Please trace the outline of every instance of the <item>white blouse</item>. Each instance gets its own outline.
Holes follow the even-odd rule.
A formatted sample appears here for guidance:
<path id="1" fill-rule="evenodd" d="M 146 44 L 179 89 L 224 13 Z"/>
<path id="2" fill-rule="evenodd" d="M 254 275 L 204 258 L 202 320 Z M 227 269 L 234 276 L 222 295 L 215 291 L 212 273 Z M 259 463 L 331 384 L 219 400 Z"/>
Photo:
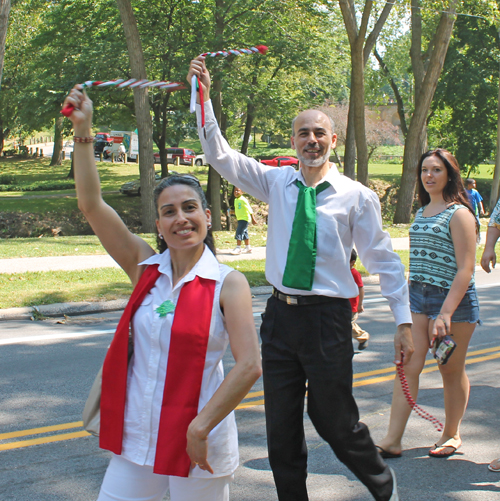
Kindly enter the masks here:
<path id="1" fill-rule="evenodd" d="M 160 276 L 155 285 L 147 295 L 133 317 L 132 326 L 134 345 L 134 352 L 129 364 L 124 424 L 122 456 L 128 460 L 140 465 L 154 465 L 162 400 L 166 375 L 171 329 L 175 312 L 162 317 L 155 310 L 168 299 L 176 304 L 183 284 L 192 280 L 197 276 L 208 279 L 216 280 L 214 299 L 209 337 L 198 410 L 200 412 L 221 384 L 224 378 L 222 359 L 229 343 L 229 339 L 219 301 L 221 289 L 225 278 L 233 269 L 218 262 L 210 250 L 206 246 L 202 257 L 189 273 L 173 287 L 171 262 L 169 250 L 151 257 L 140 264 L 159 264 Z M 208 437 L 208 461 L 214 471 L 213 475 L 197 467 L 191 470 L 189 476 L 199 478 L 210 478 L 229 475 L 235 471 L 239 462 L 237 432 L 234 412 L 232 412 L 211 431 Z M 192 314 L 196 314 L 195 305 Z"/>

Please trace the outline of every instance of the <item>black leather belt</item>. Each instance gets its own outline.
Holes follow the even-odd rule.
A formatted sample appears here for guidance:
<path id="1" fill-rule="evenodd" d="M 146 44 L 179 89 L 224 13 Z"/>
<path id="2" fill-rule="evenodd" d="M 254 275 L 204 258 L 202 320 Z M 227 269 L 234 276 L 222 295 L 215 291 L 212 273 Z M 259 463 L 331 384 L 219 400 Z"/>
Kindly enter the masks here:
<path id="1" fill-rule="evenodd" d="M 300 295 L 288 295 L 284 294 L 273 287 L 272 295 L 281 301 L 285 302 L 289 305 L 310 305 L 331 302 L 339 300 L 339 298 L 317 295 L 304 296 Z"/>

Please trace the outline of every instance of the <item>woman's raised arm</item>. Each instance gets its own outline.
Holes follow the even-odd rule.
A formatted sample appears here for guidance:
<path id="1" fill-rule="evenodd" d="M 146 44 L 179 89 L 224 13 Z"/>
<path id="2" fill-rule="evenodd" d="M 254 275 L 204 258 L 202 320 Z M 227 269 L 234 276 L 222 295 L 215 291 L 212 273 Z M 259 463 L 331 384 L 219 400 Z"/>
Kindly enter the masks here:
<path id="1" fill-rule="evenodd" d="M 75 107 L 69 118 L 73 124 L 75 137 L 74 148 L 74 174 L 79 207 L 106 250 L 127 274 L 134 285 L 140 277 L 141 271 L 136 265 L 153 254 L 154 250 L 143 240 L 130 232 L 115 210 L 104 202 L 101 193 L 100 182 L 94 155 L 91 129 L 92 125 L 92 102 L 83 90 L 81 85 L 76 85 L 65 100 L 64 105 L 71 104 Z"/>

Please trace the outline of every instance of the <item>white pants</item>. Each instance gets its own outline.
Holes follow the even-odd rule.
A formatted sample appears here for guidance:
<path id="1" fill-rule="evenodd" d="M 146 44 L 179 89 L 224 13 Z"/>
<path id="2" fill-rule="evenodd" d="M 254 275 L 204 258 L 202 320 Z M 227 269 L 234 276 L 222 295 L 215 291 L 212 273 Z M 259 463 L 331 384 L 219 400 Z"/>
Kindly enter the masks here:
<path id="1" fill-rule="evenodd" d="M 153 473 L 153 467 L 137 465 L 119 456 L 114 455 L 111 460 L 106 472 L 97 501 L 162 501 L 169 490 L 171 501 L 229 501 L 229 485 L 233 478 L 233 475 L 211 478 L 187 478 L 163 475 Z"/>

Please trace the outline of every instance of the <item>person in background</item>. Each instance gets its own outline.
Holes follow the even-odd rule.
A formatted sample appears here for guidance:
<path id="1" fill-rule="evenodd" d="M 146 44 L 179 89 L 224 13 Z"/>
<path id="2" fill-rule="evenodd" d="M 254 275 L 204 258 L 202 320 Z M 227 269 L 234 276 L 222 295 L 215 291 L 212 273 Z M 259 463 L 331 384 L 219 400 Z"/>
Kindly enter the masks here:
<path id="1" fill-rule="evenodd" d="M 118 154 L 119 153 L 118 161 L 125 162 L 126 160 L 126 149 L 123 143 L 121 143 L 120 142 Z"/>
<path id="2" fill-rule="evenodd" d="M 175 175 L 163 179 L 154 191 L 158 253 L 144 240 L 129 230 L 114 209 L 103 201 L 92 146 L 92 103 L 80 85 L 76 85 L 64 102 L 75 106 L 71 116 L 75 134 L 74 169 L 78 205 L 106 250 L 128 275 L 135 289 L 121 319 L 103 364 L 100 409 L 100 447 L 113 452 L 97 501 L 161 501 L 168 491 L 172 501 L 229 501 L 229 483 L 238 465 L 237 429 L 233 411 L 261 374 L 260 352 L 252 311 L 251 291 L 244 275 L 216 261 L 211 230 L 211 214 L 199 182 L 192 176 Z M 222 358 L 229 344 L 236 363 L 224 378 Z M 133 340 L 133 354 L 128 362 L 129 330 Z"/>
<path id="3" fill-rule="evenodd" d="M 470 178 L 465 180 L 465 187 L 467 195 L 473 211 L 476 217 L 478 224 L 480 225 L 479 217 L 485 214 L 483 203 L 483 198 L 479 193 L 476 188 L 476 181 Z"/>
<path id="4" fill-rule="evenodd" d="M 488 225 L 485 246 L 481 259 L 481 265 L 484 271 L 491 273 L 492 269 L 495 268 L 496 262 L 496 258 L 495 247 L 497 242 L 500 237 L 500 199 L 499 199 L 491 215 Z M 488 470 L 495 472 L 500 472 L 500 458 L 497 458 L 488 465 Z"/>
<path id="5" fill-rule="evenodd" d="M 242 253 L 251 253 L 252 251 L 250 244 L 248 229 L 250 218 L 253 224 L 258 224 L 254 216 L 252 207 L 248 201 L 243 195 L 243 191 L 239 188 L 235 186 L 233 191 L 235 199 L 234 202 L 235 214 L 237 221 L 237 227 L 235 237 L 237 245 L 231 253 L 236 255 Z M 242 251 L 241 244 L 243 240 L 245 243 L 245 247 Z"/>
<path id="6" fill-rule="evenodd" d="M 368 345 L 368 341 L 370 337 L 369 333 L 364 330 L 356 323 L 358 316 L 358 314 L 364 311 L 363 303 L 364 295 L 364 284 L 361 275 L 357 269 L 356 271 L 355 265 L 357 258 L 357 253 L 355 249 L 352 249 L 351 253 L 350 266 L 352 275 L 355 282 L 358 287 L 359 292 L 358 296 L 350 299 L 352 310 L 352 337 L 358 341 L 358 350 L 362 350 L 366 349 Z"/>
<path id="7" fill-rule="evenodd" d="M 412 332 L 415 348 L 411 361 L 404 367 L 411 395 L 416 401 L 419 387 L 419 378 L 425 363 L 426 355 L 435 342 L 449 335 L 456 342 L 456 348 L 445 365 L 439 365 L 444 390 L 445 424 L 441 437 L 429 451 L 429 456 L 436 458 L 448 458 L 461 446 L 460 425 L 468 403 L 470 384 L 465 369 L 465 360 L 469 343 L 479 319 L 479 307 L 475 286 L 474 272 L 475 266 L 477 223 L 463 186 L 458 163 L 454 156 L 446 150 L 437 149 L 423 154 L 418 165 L 418 198 L 421 206 L 410 229 L 410 305 L 413 321 Z M 395 378 L 394 388 L 389 427 L 386 437 L 377 445 L 383 457 L 390 458 L 400 457 L 402 452 L 402 439 L 411 411 L 398 378 Z"/>

